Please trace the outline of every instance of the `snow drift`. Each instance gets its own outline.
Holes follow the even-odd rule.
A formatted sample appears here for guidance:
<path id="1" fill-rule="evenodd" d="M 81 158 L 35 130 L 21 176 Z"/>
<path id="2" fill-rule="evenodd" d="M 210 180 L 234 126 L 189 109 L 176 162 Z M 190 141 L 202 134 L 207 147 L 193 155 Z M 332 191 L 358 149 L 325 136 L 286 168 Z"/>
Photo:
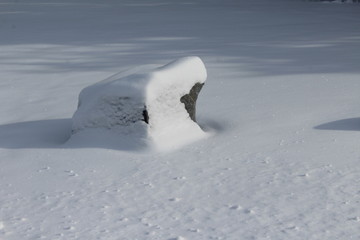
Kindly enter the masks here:
<path id="1" fill-rule="evenodd" d="M 79 96 L 78 108 L 73 117 L 72 134 L 77 135 L 87 131 L 108 131 L 121 137 L 121 141 L 133 141 L 135 145 L 140 143 L 162 150 L 178 147 L 201 138 L 206 135 L 195 121 L 195 107 L 197 96 L 207 77 L 206 68 L 199 57 L 185 57 L 172 62 L 164 66 L 148 71 L 141 71 L 128 75 L 121 74 L 88 87 L 82 90 Z"/>

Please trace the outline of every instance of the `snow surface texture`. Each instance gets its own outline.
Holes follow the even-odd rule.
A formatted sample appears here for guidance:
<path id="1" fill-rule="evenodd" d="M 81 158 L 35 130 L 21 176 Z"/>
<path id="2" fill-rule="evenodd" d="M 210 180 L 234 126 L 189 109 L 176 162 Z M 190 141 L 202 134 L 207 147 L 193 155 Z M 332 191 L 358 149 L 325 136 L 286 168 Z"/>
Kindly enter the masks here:
<path id="1" fill-rule="evenodd" d="M 142 140 L 146 144 L 152 145 L 159 150 L 167 150 L 176 148 L 200 139 L 206 135 L 195 121 L 192 120 L 184 105 L 181 101 L 182 97 L 190 93 L 194 86 L 198 84 L 204 84 L 207 76 L 205 66 L 199 57 L 184 57 L 168 64 L 150 71 L 140 73 L 140 72 L 123 77 L 117 78 L 120 74 L 120 76 L 125 74 L 123 72 L 101 82 L 88 87 L 80 92 L 78 108 L 73 117 L 72 133 L 77 134 L 83 134 L 84 131 L 102 131 L 106 128 L 109 133 L 118 135 L 119 141 L 124 138 L 128 143 L 133 140 L 133 144 L 138 145 Z"/>
<path id="2" fill-rule="evenodd" d="M 184 1 L 156 0 L 7 0 L 0 3 L 0 240 L 33 240 L 37 239 L 66 240 L 166 240 L 175 239 L 198 240 L 308 240 L 360 239 L 360 94 L 360 23 L 359 18 L 360 4 L 338 4 L 292 0 L 188 0 Z M 176 58 L 199 55 L 206 65 L 208 77 L 198 102 L 197 121 L 202 128 L 217 132 L 212 137 L 202 139 L 175 151 L 141 154 L 128 150 L 132 145 L 119 148 L 103 134 L 63 144 L 68 139 L 79 93 L 84 88 L 115 73 L 147 63 L 162 64 Z"/>

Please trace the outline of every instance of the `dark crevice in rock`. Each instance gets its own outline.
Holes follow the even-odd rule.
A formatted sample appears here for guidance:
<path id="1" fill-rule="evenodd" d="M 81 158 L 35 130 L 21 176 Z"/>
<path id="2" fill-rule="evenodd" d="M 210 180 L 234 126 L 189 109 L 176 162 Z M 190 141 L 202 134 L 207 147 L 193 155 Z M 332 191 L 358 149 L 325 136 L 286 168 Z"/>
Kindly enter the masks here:
<path id="1" fill-rule="evenodd" d="M 145 105 L 145 110 L 144 108 L 142 115 L 143 113 L 143 121 L 148 124 L 149 124 L 149 117 L 147 109 L 146 111 L 146 107 Z"/>
<path id="2" fill-rule="evenodd" d="M 196 122 L 196 100 L 197 102 L 198 95 L 202 88 L 204 84 L 205 83 L 196 83 L 191 89 L 189 93 L 185 95 L 180 98 L 180 101 L 185 104 L 185 108 L 189 114 L 190 118 L 195 122 Z"/>

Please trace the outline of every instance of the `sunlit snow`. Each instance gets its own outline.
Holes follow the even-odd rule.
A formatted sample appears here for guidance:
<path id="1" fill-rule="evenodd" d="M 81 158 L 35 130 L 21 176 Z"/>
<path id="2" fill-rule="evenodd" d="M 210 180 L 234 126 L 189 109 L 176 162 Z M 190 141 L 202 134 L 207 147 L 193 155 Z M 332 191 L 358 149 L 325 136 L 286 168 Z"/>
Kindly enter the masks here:
<path id="1" fill-rule="evenodd" d="M 163 239 L 215 239 L 238 240 L 263 239 L 360 239 L 360 168 L 359 164 L 360 150 L 360 24 L 359 20 L 360 4 L 348 1 L 344 3 L 294 0 L 193 0 L 181 1 L 159 0 L 46 0 L 0 1 L 0 240 L 46 239 L 102 239 L 106 240 Z M 144 152 L 125 137 L 120 144 L 117 135 L 113 138 L 107 134 L 85 134 L 76 139 L 71 138 L 72 120 L 81 90 L 120 72 L 135 73 L 140 66 L 147 65 L 150 70 L 185 56 L 199 56 L 207 68 L 207 80 L 197 102 L 197 124 L 210 136 L 167 152 L 152 151 Z"/>

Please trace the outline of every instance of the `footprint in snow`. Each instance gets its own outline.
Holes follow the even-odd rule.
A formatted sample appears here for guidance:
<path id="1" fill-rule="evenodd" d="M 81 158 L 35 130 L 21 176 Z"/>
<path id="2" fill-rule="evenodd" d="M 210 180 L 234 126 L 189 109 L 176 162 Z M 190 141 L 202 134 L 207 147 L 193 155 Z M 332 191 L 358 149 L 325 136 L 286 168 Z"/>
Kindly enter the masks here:
<path id="1" fill-rule="evenodd" d="M 246 209 L 245 208 L 244 213 L 249 214 L 254 214 L 255 213 L 254 210 L 250 209 Z"/>
<path id="2" fill-rule="evenodd" d="M 177 202 L 181 201 L 181 198 L 170 198 L 169 201 L 173 202 Z"/>
<path id="3" fill-rule="evenodd" d="M 43 167 L 37 171 L 40 173 L 47 171 L 49 171 L 51 168 L 48 166 L 44 167 Z"/>
<path id="4" fill-rule="evenodd" d="M 64 172 L 68 173 L 68 176 L 72 177 L 76 177 L 79 175 L 77 174 L 72 170 L 67 170 Z"/>
<path id="5" fill-rule="evenodd" d="M 170 240 L 185 240 L 187 239 L 181 236 L 180 236 L 178 237 L 177 237 L 169 239 Z"/>
<path id="6" fill-rule="evenodd" d="M 352 217 L 354 218 L 349 218 L 348 220 L 360 222 L 360 217 Z"/>
<path id="7" fill-rule="evenodd" d="M 174 177 L 173 180 L 184 180 L 187 178 L 183 176 L 180 177 Z"/>
<path id="8" fill-rule="evenodd" d="M 63 229 L 68 231 L 73 230 L 76 228 L 72 226 L 67 226 L 63 228 Z"/>
<path id="9" fill-rule="evenodd" d="M 230 206 L 229 209 L 234 210 L 240 210 L 243 208 L 239 205 L 232 205 L 234 206 Z"/>

